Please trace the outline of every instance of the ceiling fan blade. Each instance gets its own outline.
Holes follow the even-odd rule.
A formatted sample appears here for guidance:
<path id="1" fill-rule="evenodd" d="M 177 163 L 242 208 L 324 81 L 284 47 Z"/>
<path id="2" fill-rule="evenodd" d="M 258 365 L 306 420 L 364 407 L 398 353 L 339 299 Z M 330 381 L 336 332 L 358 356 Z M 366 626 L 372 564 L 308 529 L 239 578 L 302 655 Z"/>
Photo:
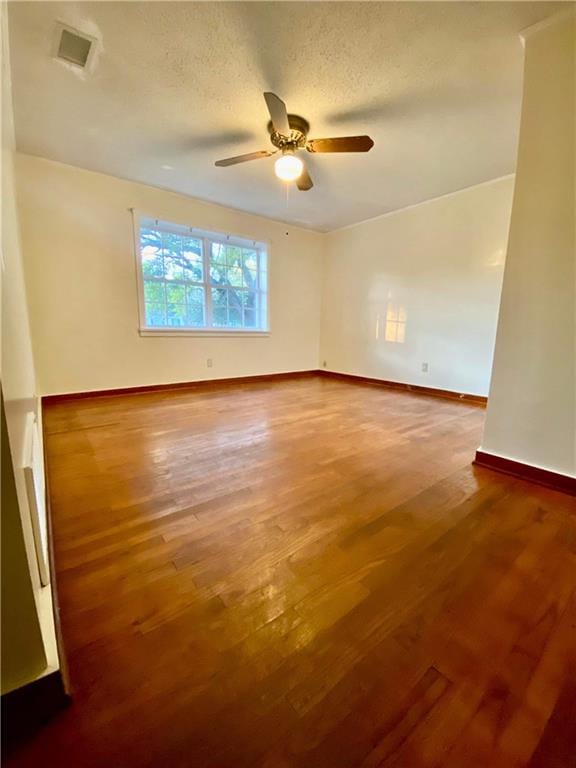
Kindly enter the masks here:
<path id="1" fill-rule="evenodd" d="M 374 142 L 368 135 L 343 137 L 320 139 L 311 139 L 306 144 L 306 148 L 309 152 L 316 153 L 347 152 L 367 152 L 373 147 Z"/>
<path id="2" fill-rule="evenodd" d="M 285 103 L 275 94 L 271 92 L 265 92 L 264 96 L 269 111 L 273 126 L 276 132 L 281 134 L 284 136 L 290 136 L 291 131 L 288 118 L 288 115 Z"/>
<path id="3" fill-rule="evenodd" d="M 215 162 L 215 166 L 224 167 L 249 161 L 268 157 L 276 153 L 274 152 L 263 150 L 224 159 Z"/>
<path id="4" fill-rule="evenodd" d="M 304 168 L 301 174 L 296 181 L 297 188 L 301 191 L 307 191 L 311 189 L 314 185 L 306 166 Z"/>

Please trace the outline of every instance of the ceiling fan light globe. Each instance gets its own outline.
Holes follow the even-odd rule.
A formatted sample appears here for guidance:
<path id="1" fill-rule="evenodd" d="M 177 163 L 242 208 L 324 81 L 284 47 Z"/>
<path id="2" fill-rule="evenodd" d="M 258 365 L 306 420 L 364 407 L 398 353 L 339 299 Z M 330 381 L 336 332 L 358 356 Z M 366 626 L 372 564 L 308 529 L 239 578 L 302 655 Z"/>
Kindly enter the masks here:
<path id="1" fill-rule="evenodd" d="M 275 161 L 275 173 L 278 178 L 284 181 L 289 182 L 294 181 L 301 176 L 303 169 L 303 163 L 298 157 L 290 153 L 284 154 Z"/>

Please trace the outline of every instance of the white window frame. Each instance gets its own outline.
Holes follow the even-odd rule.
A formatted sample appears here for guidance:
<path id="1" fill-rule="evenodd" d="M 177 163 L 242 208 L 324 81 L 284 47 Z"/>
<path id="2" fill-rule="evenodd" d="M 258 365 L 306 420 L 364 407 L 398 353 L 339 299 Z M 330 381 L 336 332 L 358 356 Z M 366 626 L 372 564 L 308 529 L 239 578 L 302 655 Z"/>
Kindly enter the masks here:
<path id="1" fill-rule="evenodd" d="M 137 281 L 139 333 L 142 336 L 197 336 L 260 337 L 270 336 L 270 309 L 269 305 L 270 283 L 270 251 L 268 243 L 251 238 L 208 231 L 172 220 L 168 221 L 159 217 L 142 213 L 131 208 L 133 219 L 133 239 Z M 266 290 L 258 289 L 259 321 L 263 316 L 266 322 L 265 327 L 250 329 L 246 328 L 174 326 L 154 327 L 146 326 L 146 319 L 144 285 L 145 280 L 142 269 L 140 234 L 142 220 L 157 222 L 161 229 L 163 224 L 168 230 L 171 225 L 178 229 L 187 228 L 191 237 L 202 241 L 202 247 L 204 282 L 195 284 L 205 290 L 205 315 L 212 320 L 212 287 L 218 287 L 210 285 L 210 247 L 213 242 L 225 245 L 234 245 L 256 251 L 258 260 L 257 279 L 261 279 L 260 260 L 263 254 L 266 260 L 267 283 Z M 182 281 L 187 285 L 194 284 L 189 281 Z M 165 283 L 165 279 L 158 279 L 159 282 Z"/>

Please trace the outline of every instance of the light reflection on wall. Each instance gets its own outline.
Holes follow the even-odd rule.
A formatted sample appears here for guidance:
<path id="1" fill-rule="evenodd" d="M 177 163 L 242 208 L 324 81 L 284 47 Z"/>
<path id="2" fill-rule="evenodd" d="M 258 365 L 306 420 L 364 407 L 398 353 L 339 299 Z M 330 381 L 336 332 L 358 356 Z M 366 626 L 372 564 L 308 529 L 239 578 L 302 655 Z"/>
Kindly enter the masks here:
<path id="1" fill-rule="evenodd" d="M 506 253 L 504 247 L 495 251 L 488 256 L 485 263 L 487 267 L 492 268 L 500 268 L 504 266 L 505 262 Z"/>
<path id="2" fill-rule="evenodd" d="M 387 309 L 386 315 L 385 338 L 386 342 L 401 343 L 405 342 L 407 316 L 405 307 L 394 303 L 389 303 Z"/>

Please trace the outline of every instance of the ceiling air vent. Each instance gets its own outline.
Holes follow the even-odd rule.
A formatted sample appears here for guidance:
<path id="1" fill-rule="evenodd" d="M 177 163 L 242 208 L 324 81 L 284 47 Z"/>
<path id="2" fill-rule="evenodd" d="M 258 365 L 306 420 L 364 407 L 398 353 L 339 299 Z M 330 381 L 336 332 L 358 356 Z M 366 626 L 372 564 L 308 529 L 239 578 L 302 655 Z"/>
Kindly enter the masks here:
<path id="1" fill-rule="evenodd" d="M 56 57 L 59 59 L 74 65 L 83 69 L 87 66 L 95 44 L 94 38 L 88 37 L 69 27 L 62 25 L 58 25 L 58 33 L 56 49 Z"/>

